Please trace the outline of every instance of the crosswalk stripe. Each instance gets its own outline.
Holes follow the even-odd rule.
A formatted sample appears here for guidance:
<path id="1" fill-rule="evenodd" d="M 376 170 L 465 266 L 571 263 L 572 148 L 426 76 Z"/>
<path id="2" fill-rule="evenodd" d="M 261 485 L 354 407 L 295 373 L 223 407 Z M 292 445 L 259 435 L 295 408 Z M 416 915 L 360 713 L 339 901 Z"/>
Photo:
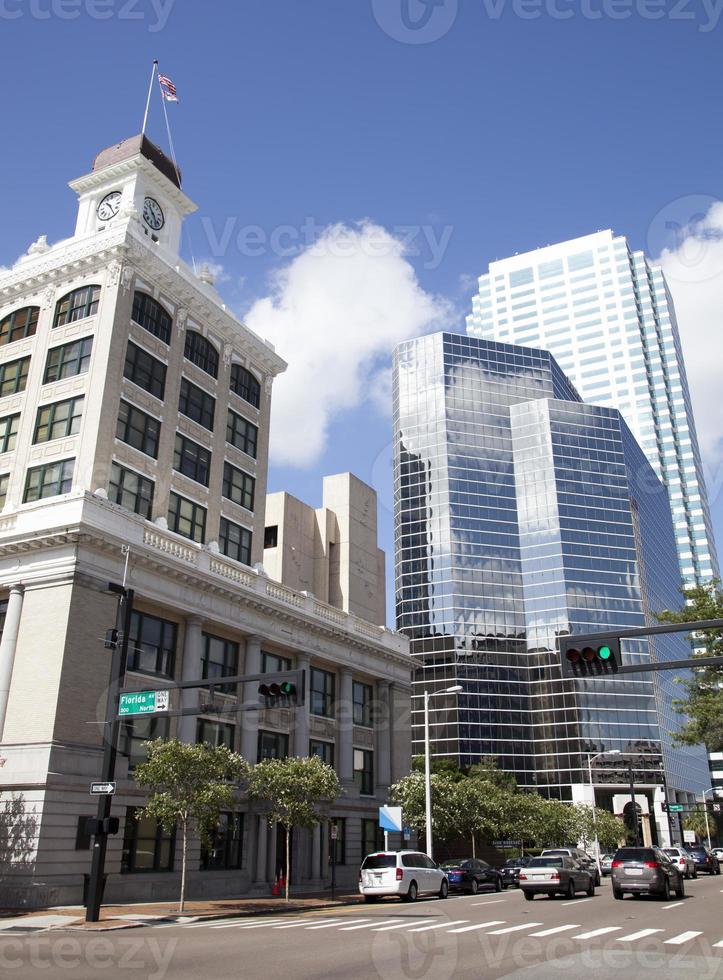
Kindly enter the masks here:
<path id="1" fill-rule="evenodd" d="M 449 930 L 450 933 L 459 934 L 490 927 L 503 924 L 505 920 L 497 920 L 488 922 L 465 926 Z"/>
<path id="2" fill-rule="evenodd" d="M 271 928 L 278 929 L 286 929 L 297 928 L 319 923 L 320 924 L 327 920 L 312 919 L 304 920 L 285 924 L 275 925 Z"/>
<path id="3" fill-rule="evenodd" d="M 345 926 L 338 931 L 355 931 L 370 928 L 376 925 L 379 920 L 373 920 L 371 921 L 367 921 L 363 924 L 359 925 Z M 399 921 L 398 917 L 393 919 L 381 920 L 382 924 L 391 924 Z"/>
<path id="4" fill-rule="evenodd" d="M 680 945 L 689 941 L 703 934 L 702 931 L 687 931 L 665 941 L 666 944 L 676 945 Z"/>
<path id="5" fill-rule="evenodd" d="M 496 904 L 502 903 L 506 901 L 505 899 L 500 899 L 496 900 L 487 901 L 483 902 L 471 903 L 472 907 L 482 907 L 487 905 Z"/>
<path id="6" fill-rule="evenodd" d="M 334 918 L 326 921 L 323 924 L 313 925 L 307 927 L 310 931 L 329 928 L 336 926 L 341 922 L 349 921 L 352 922 L 358 922 L 367 921 L 362 919 L 350 920 L 346 920 L 338 918 Z"/>
<path id="7" fill-rule="evenodd" d="M 577 898 L 573 900 L 561 903 L 561 907 L 569 906 L 573 904 L 577 906 L 589 901 L 592 901 L 592 898 L 588 897 L 583 899 Z"/>
<path id="8" fill-rule="evenodd" d="M 683 902 L 678 902 L 668 905 L 662 907 L 662 910 L 668 910 L 677 908 L 686 903 Z"/>
<path id="9" fill-rule="evenodd" d="M 463 925 L 469 922 L 469 920 L 454 920 L 456 921 L 444 922 L 439 922 L 435 924 L 411 929 L 410 932 L 423 932 L 436 929 L 446 928 L 457 925 Z"/>
<path id="10" fill-rule="evenodd" d="M 715 943 L 712 948 L 723 948 L 723 939 L 722 941 Z"/>
<path id="11" fill-rule="evenodd" d="M 605 927 L 576 935 L 573 939 L 582 940 L 589 939 L 616 931 L 620 931 L 623 927 L 614 927 Z"/>
<path id="12" fill-rule="evenodd" d="M 529 922 L 524 924 L 515 926 L 509 926 L 505 928 L 494 930 L 489 935 L 501 935 L 536 927 L 543 925 L 542 923 L 536 922 Z"/>
<path id="13" fill-rule="evenodd" d="M 251 922 L 244 920 L 236 920 L 230 923 L 215 924 L 210 927 L 214 929 L 242 928 L 247 929 L 265 927 L 270 925 L 283 924 L 281 923 L 292 921 L 291 919 L 272 918 L 261 922 L 254 920 Z M 195 926 L 190 927 L 195 929 Z"/>
<path id="14" fill-rule="evenodd" d="M 662 929 L 652 928 L 644 929 L 632 934 L 622 937 L 617 937 L 615 941 L 622 942 L 632 942 L 663 931 Z"/>
<path id="15" fill-rule="evenodd" d="M 424 924 L 433 922 L 433 919 L 427 919 L 417 920 L 408 918 L 404 921 L 396 925 L 390 925 L 376 928 L 371 931 L 378 931 L 383 932 L 395 930 L 403 928 L 409 928 L 410 925 L 415 925 L 420 926 Z"/>
<path id="16" fill-rule="evenodd" d="M 582 927 L 578 924 L 570 924 L 556 927 L 537 932 L 531 934 L 531 937 L 540 938 L 547 937 L 547 936 Z"/>

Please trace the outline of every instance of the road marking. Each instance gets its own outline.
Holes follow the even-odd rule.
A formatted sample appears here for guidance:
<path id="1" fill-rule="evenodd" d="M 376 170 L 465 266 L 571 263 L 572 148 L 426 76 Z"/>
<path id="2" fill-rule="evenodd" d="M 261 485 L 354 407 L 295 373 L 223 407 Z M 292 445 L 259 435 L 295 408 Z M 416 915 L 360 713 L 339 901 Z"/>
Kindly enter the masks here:
<path id="1" fill-rule="evenodd" d="M 689 941 L 703 934 L 702 931 L 688 931 L 665 941 L 666 944 L 676 945 L 680 945 Z"/>
<path id="2" fill-rule="evenodd" d="M 319 923 L 320 924 L 328 920 L 311 919 L 307 920 L 304 920 L 291 923 L 291 924 L 275 925 L 271 928 L 278 929 L 284 929 L 297 928 Z"/>
<path id="3" fill-rule="evenodd" d="M 241 928 L 247 929 L 265 927 L 271 925 L 279 925 L 283 923 L 293 921 L 288 918 L 271 918 L 265 921 L 252 920 L 251 922 L 243 920 L 236 920 L 230 923 L 218 924 L 211 925 L 211 928 L 216 929 Z M 196 928 L 195 925 L 190 928 Z"/>
<path id="4" fill-rule="evenodd" d="M 310 930 L 315 930 L 329 928 L 337 925 L 341 922 L 362 922 L 367 920 L 362 919 L 348 920 L 337 918 L 328 920 L 322 924 L 317 925 L 313 925 L 306 927 Z"/>
<path id="5" fill-rule="evenodd" d="M 469 922 L 469 920 L 454 920 L 456 921 L 445 922 L 441 922 L 431 925 L 411 929 L 410 932 L 422 932 L 442 928 L 447 928 L 450 926 L 463 925 Z"/>
<path id="6" fill-rule="evenodd" d="M 496 920 L 492 921 L 473 925 L 464 926 L 460 928 L 450 929 L 449 932 L 454 934 L 463 933 L 485 928 L 489 928 L 491 926 L 503 924 L 505 920 Z"/>
<path id="7" fill-rule="evenodd" d="M 544 924 L 537 922 L 529 922 L 521 925 L 513 926 L 495 930 L 489 933 L 491 935 L 501 935 L 536 927 Z"/>
<path id="8" fill-rule="evenodd" d="M 615 941 L 624 942 L 632 942 L 663 931 L 662 929 L 652 928 L 648 928 L 623 937 L 617 937 Z"/>
<path id="9" fill-rule="evenodd" d="M 668 905 L 662 907 L 662 910 L 667 910 L 677 908 L 686 903 L 682 902 L 677 902 L 672 904 Z"/>
<path id="10" fill-rule="evenodd" d="M 723 948 L 723 940 L 719 942 L 714 944 L 712 948 Z"/>
<path id="11" fill-rule="evenodd" d="M 576 905 L 580 905 L 584 903 L 592 900 L 592 898 L 588 897 L 589 898 L 571 900 L 566 902 L 561 903 L 561 907 L 569 906 L 573 904 Z"/>
<path id="12" fill-rule="evenodd" d="M 380 921 L 378 920 L 367 921 L 363 924 L 359 925 L 345 926 L 338 931 L 355 931 L 373 927 Z M 392 919 L 381 920 L 381 924 L 389 924 L 399 922 L 399 917 Z"/>
<path id="13" fill-rule="evenodd" d="M 565 925 L 552 928 L 531 934 L 531 937 L 540 938 L 547 937 L 547 936 L 577 928 L 581 928 L 580 924 L 572 924 L 570 925 Z"/>
<path id="14" fill-rule="evenodd" d="M 471 907 L 477 907 L 501 903 L 505 901 L 504 899 L 494 900 L 485 902 L 471 903 Z"/>
<path id="15" fill-rule="evenodd" d="M 620 931 L 623 927 L 605 927 L 576 935 L 574 939 L 580 940 L 591 939 L 615 931 Z"/>
<path id="16" fill-rule="evenodd" d="M 384 932 L 408 927 L 410 923 L 417 925 L 421 925 L 425 923 L 429 923 L 435 921 L 432 919 L 428 919 L 416 920 L 408 918 L 406 921 L 396 925 L 391 925 L 377 928 L 371 931 L 379 931 Z"/>

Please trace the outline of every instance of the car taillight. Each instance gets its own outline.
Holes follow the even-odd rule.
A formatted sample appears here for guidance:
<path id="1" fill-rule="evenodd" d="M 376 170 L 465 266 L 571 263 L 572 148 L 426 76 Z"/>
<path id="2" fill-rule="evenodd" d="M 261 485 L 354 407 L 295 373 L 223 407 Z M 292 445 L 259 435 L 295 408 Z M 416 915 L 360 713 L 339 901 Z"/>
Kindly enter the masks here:
<path id="1" fill-rule="evenodd" d="M 560 880 L 560 876 L 558 872 L 556 872 L 551 876 L 551 880 L 555 881 L 559 881 Z"/>
<path id="2" fill-rule="evenodd" d="M 655 869 L 660 867 L 659 863 L 655 861 L 647 861 L 643 863 L 646 868 L 648 868 Z"/>
<path id="3" fill-rule="evenodd" d="M 360 870 L 359 877 L 359 883 L 362 883 L 362 874 Z"/>
<path id="4" fill-rule="evenodd" d="M 396 870 L 396 880 L 398 881 L 402 881 L 403 879 L 403 870 L 401 867 L 397 867 Z"/>
<path id="5" fill-rule="evenodd" d="M 612 868 L 618 868 L 622 866 L 623 865 L 623 861 L 614 860 L 611 865 Z"/>
<path id="6" fill-rule="evenodd" d="M 525 872 L 520 872 L 519 875 L 519 879 L 522 880 L 527 880 L 527 878 L 526 874 L 523 873 Z"/>

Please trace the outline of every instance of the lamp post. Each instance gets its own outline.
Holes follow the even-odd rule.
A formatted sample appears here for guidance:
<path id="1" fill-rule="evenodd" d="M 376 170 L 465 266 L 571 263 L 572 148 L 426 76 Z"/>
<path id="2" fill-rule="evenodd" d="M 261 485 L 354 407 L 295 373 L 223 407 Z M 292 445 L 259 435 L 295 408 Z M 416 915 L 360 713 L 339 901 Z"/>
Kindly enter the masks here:
<path id="1" fill-rule="evenodd" d="M 429 858 L 433 857 L 432 838 L 431 778 L 430 765 L 429 711 L 429 702 L 432 697 L 455 693 L 460 693 L 463 689 L 461 685 L 455 685 L 441 691 L 433 692 L 424 691 L 424 735 L 425 757 L 425 816 L 426 838 L 426 851 Z"/>
<path id="2" fill-rule="evenodd" d="M 707 845 L 708 849 L 711 850 L 711 840 L 709 822 L 706 802 L 705 798 L 708 793 L 715 794 L 715 787 L 711 787 L 703 792 L 703 803 L 706 827 Z"/>
<path id="3" fill-rule="evenodd" d="M 588 755 L 588 768 L 589 780 L 592 796 L 592 810 L 596 861 L 599 873 L 602 874 L 600 855 L 600 848 L 597 828 L 595 798 L 595 793 L 592 775 L 592 763 L 597 759 L 605 756 L 622 754 L 620 750 L 615 749 L 602 752 L 595 755 Z"/>

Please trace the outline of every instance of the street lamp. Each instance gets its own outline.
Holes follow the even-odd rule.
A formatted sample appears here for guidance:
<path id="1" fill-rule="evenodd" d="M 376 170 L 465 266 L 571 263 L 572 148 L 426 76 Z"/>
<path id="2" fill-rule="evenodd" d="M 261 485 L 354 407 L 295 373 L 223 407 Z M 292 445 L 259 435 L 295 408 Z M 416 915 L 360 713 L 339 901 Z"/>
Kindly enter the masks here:
<path id="1" fill-rule="evenodd" d="M 464 691 L 461 685 L 455 685 L 441 691 L 433 692 L 424 691 L 424 733 L 425 755 L 425 814 L 426 836 L 426 850 L 428 857 L 432 859 L 432 820 L 431 797 L 430 750 L 429 725 L 429 702 L 432 697 L 455 693 Z"/>
<path id="2" fill-rule="evenodd" d="M 715 787 L 711 787 L 703 792 L 703 803 L 706 828 L 707 844 L 709 851 L 711 848 L 711 840 L 708 816 L 707 808 L 705 798 L 708 793 L 715 794 Z"/>
<path id="3" fill-rule="evenodd" d="M 621 750 L 614 749 L 602 752 L 595 755 L 588 755 L 588 768 L 589 780 L 592 796 L 592 810 L 596 861 L 599 873 L 602 874 L 600 854 L 600 848 L 597 828 L 595 798 L 595 793 L 592 775 L 592 763 L 597 759 L 605 756 L 614 755 L 622 755 Z"/>

